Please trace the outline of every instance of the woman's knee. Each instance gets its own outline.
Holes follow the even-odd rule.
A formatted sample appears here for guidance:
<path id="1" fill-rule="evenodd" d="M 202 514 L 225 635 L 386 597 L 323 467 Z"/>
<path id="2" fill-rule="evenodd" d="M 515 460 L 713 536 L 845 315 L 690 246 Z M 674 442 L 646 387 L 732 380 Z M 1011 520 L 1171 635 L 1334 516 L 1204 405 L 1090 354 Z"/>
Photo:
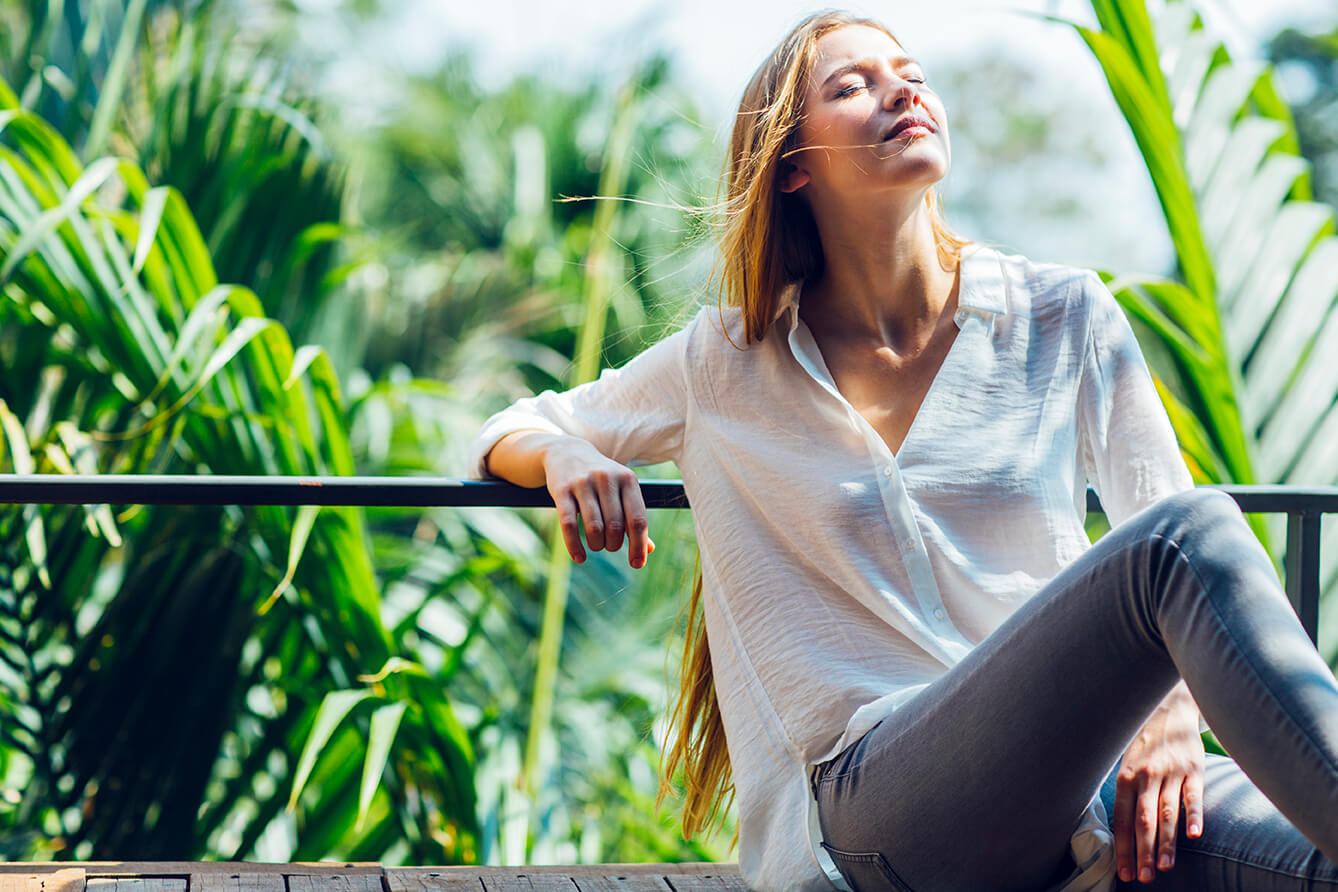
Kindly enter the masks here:
<path id="1" fill-rule="evenodd" d="M 1166 574 L 1175 575 L 1178 571 L 1174 568 L 1184 559 L 1183 569 L 1189 570 L 1201 581 L 1232 579 L 1238 582 L 1250 581 L 1249 589 L 1278 589 L 1277 575 L 1272 561 L 1245 519 L 1234 499 L 1221 490 L 1201 487 L 1170 496 L 1156 507 L 1151 536 L 1166 547 L 1155 550 L 1154 565 Z"/>
<path id="2" fill-rule="evenodd" d="M 1184 551 L 1205 550 L 1210 553 L 1231 551 L 1241 547 L 1242 542 L 1250 542 L 1258 549 L 1258 542 L 1235 501 L 1231 496 L 1221 490 L 1205 487 L 1198 487 L 1172 495 L 1153 507 L 1155 517 L 1153 534 L 1172 540 Z"/>
<path id="3" fill-rule="evenodd" d="M 1227 518 L 1241 518 L 1241 513 L 1234 499 L 1223 490 L 1205 486 L 1197 486 L 1167 497 L 1157 504 L 1164 513 L 1189 522 L 1211 523 L 1220 522 Z"/>

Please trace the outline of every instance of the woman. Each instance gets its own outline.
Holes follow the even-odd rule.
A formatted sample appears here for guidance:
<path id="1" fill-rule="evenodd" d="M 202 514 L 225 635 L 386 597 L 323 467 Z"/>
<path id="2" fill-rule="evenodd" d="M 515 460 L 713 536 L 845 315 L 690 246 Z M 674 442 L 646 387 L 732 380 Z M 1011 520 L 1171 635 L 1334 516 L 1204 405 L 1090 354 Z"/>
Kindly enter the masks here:
<path id="1" fill-rule="evenodd" d="M 592 384 L 523 401 L 489 421 L 474 444 L 474 471 L 551 490 L 570 553 L 619 548 L 626 537 L 630 566 L 642 567 L 651 548 L 644 506 L 628 463 L 676 460 L 690 496 L 701 554 L 705 645 L 689 656 L 671 764 L 687 763 L 686 830 L 700 825 L 732 776 L 739 812 L 741 869 L 754 888 L 948 890 L 1111 888 L 1116 880 L 1187 889 L 1338 888 L 1338 688 L 1281 594 L 1271 563 L 1226 495 L 1194 490 L 1131 332 L 1110 294 L 1093 274 L 1032 262 L 961 242 L 941 222 L 932 188 L 949 170 L 948 117 L 921 70 L 882 25 L 828 12 L 801 22 L 756 74 L 745 92 L 730 145 L 721 271 L 729 308 L 702 311 L 688 326 Z M 1115 529 L 1092 547 L 1082 529 L 1088 481 L 1098 489 Z M 1199 709 L 1268 799 L 1227 759 L 1205 760 L 1199 736 Z"/>

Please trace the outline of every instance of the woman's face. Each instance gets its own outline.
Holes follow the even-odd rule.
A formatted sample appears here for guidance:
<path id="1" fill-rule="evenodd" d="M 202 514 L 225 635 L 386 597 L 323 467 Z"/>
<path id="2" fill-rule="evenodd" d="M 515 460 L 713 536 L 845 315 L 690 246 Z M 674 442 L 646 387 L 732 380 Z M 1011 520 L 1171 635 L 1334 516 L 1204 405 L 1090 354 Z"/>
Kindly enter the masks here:
<path id="1" fill-rule="evenodd" d="M 950 157 L 946 110 L 937 95 L 926 85 L 924 70 L 885 32 L 868 26 L 849 25 L 821 36 L 804 99 L 804 117 L 797 136 L 800 150 L 787 159 L 795 168 L 784 168 L 780 187 L 786 192 L 804 188 L 811 202 L 823 200 L 828 194 L 847 198 L 868 195 L 889 188 L 924 191 L 947 175 Z"/>

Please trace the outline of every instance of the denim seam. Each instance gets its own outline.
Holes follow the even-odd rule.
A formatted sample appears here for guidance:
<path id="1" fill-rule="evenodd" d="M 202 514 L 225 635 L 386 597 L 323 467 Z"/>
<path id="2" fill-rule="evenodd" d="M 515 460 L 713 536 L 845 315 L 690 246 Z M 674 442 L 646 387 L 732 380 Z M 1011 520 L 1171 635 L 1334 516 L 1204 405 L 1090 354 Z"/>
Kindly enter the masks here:
<path id="1" fill-rule="evenodd" d="M 1225 622 L 1212 595 L 1212 589 L 1200 575 L 1193 562 L 1176 541 L 1158 533 L 1152 533 L 1150 538 L 1158 539 L 1170 545 L 1175 551 L 1177 559 L 1183 561 L 1195 578 L 1206 596 L 1205 600 L 1213 609 L 1213 614 L 1219 627 L 1233 641 L 1244 663 L 1250 670 L 1268 698 L 1274 701 L 1275 706 L 1290 725 L 1301 733 L 1320 757 L 1322 762 L 1326 762 L 1331 773 L 1338 774 L 1338 765 L 1325 756 L 1323 746 L 1318 743 L 1309 729 L 1297 722 L 1265 682 L 1263 677 L 1232 629 L 1229 623 Z"/>
<path id="2" fill-rule="evenodd" d="M 815 787 L 820 789 L 832 782 L 846 778 L 855 773 L 853 769 L 840 772 L 829 772 L 822 774 L 817 780 Z"/>
<path id="3" fill-rule="evenodd" d="M 824 841 L 820 844 L 831 855 L 833 862 L 837 864 L 839 873 L 841 862 L 848 859 L 850 865 L 859 864 L 872 865 L 896 888 L 897 892 L 915 892 L 909 885 L 905 883 L 887 858 L 881 851 L 861 852 L 852 852 L 835 848 Z M 842 873 L 842 874 L 853 887 L 853 882 Z"/>

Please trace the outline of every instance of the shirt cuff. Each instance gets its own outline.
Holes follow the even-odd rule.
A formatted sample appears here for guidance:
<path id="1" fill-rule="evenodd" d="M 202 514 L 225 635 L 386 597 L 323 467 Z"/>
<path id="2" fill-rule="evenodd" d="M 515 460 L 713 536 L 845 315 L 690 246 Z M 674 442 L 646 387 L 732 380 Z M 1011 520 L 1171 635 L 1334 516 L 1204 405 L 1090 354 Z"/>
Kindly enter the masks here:
<path id="1" fill-rule="evenodd" d="M 470 477 L 478 480 L 489 479 L 493 477 L 488 471 L 485 462 L 487 455 L 500 440 L 511 433 L 527 430 L 536 430 L 557 435 L 564 435 L 564 431 L 550 421 L 539 416 L 509 410 L 505 410 L 489 418 L 471 444 L 469 452 L 468 464 Z"/>

